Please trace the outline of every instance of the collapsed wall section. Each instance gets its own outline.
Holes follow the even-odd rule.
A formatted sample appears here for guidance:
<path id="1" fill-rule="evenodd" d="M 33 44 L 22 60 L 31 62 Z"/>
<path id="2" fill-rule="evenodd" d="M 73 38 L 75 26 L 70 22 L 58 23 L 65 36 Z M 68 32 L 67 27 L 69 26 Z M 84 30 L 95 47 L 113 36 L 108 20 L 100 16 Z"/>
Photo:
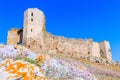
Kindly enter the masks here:
<path id="1" fill-rule="evenodd" d="M 7 41 L 7 45 L 16 45 L 20 43 L 21 41 L 22 43 L 22 34 L 23 36 L 22 31 L 21 29 L 14 28 L 8 31 Z"/>
<path id="2" fill-rule="evenodd" d="M 80 58 L 82 56 L 91 56 L 92 54 L 92 41 L 93 43 L 92 39 L 76 39 L 68 38 L 70 39 L 63 37 L 59 37 L 51 35 L 53 34 L 47 33 L 46 38 L 46 42 L 45 40 L 46 44 L 46 51 L 49 53 L 53 53 L 66 54 L 64 55 Z"/>

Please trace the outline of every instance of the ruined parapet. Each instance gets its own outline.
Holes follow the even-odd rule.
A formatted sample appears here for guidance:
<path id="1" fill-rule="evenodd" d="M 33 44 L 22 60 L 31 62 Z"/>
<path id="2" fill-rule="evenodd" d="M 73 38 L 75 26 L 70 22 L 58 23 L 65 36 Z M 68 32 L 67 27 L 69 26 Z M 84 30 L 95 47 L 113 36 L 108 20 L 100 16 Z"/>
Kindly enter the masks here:
<path id="1" fill-rule="evenodd" d="M 21 43 L 22 39 L 22 30 L 20 29 L 14 28 L 8 31 L 7 41 L 7 45 L 14 45 L 19 44 L 20 41 Z"/>
<path id="2" fill-rule="evenodd" d="M 100 57 L 102 58 L 106 58 L 106 59 L 111 61 L 112 59 L 112 57 L 110 49 L 110 45 L 108 41 L 104 41 L 99 43 L 100 51 Z"/>
<path id="3" fill-rule="evenodd" d="M 100 56 L 100 50 L 98 42 L 93 42 L 92 49 L 92 56 L 97 57 L 99 58 Z"/>
<path id="4" fill-rule="evenodd" d="M 31 8 L 27 9 L 24 13 L 24 21 L 23 36 L 23 46 L 25 46 L 25 47 L 35 51 L 37 52 L 40 51 L 44 51 L 45 50 L 44 47 L 45 41 L 44 43 L 46 29 L 45 28 L 46 21 L 44 13 L 40 10 L 36 8 Z"/>
<path id="5" fill-rule="evenodd" d="M 72 57 L 79 58 L 82 56 L 91 56 L 92 54 L 92 46 L 93 40 L 91 39 L 80 39 L 70 38 L 66 38 L 62 36 L 56 36 L 49 33 L 47 33 L 46 38 L 46 47 L 45 47 L 47 52 L 50 53 L 55 53 L 64 55 Z"/>

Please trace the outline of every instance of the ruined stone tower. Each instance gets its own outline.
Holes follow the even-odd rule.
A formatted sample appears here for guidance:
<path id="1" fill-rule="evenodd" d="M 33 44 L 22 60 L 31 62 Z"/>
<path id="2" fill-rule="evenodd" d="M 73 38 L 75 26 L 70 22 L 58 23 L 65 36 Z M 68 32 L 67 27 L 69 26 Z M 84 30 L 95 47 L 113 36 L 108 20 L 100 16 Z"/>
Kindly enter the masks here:
<path id="1" fill-rule="evenodd" d="M 42 51 L 44 51 L 44 41 L 45 31 L 46 33 L 45 28 L 45 24 L 46 22 L 44 13 L 40 10 L 36 8 L 31 8 L 27 9 L 24 13 L 24 21 L 23 36 L 23 46 L 27 47 L 28 48 L 37 52 L 37 50 Z"/>
<path id="2" fill-rule="evenodd" d="M 100 56 L 103 58 L 105 58 L 109 60 L 112 60 L 112 56 L 109 43 L 108 41 L 104 41 L 99 43 L 100 52 Z"/>
<path id="3" fill-rule="evenodd" d="M 112 60 L 112 57 L 110 49 L 110 45 L 108 41 L 98 42 L 94 42 L 93 39 L 81 39 L 67 38 L 60 36 L 55 36 L 46 31 L 46 21 L 44 13 L 40 10 L 36 8 L 28 8 L 24 13 L 24 27 L 21 29 L 17 29 L 15 28 L 8 31 L 8 35 L 7 42 L 8 45 L 14 45 L 22 43 L 22 47 L 23 46 L 35 52 L 43 52 L 47 53 L 67 55 L 67 56 L 72 57 L 79 58 L 83 56 L 84 57 L 95 56 L 93 57 L 103 58 L 108 60 Z"/>

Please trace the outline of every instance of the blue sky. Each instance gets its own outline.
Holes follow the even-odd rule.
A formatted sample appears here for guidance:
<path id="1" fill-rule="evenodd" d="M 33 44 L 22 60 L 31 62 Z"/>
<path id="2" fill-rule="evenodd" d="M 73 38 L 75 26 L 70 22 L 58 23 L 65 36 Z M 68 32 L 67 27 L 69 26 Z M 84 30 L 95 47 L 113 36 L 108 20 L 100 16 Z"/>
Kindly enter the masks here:
<path id="1" fill-rule="evenodd" d="M 1 0 L 0 3 L 0 42 L 5 44 L 7 36 L 7 31 L 12 28 L 14 27 L 19 28 L 23 27 L 23 15 L 24 11 L 28 8 L 38 8 L 44 11 L 47 20 L 45 21 L 47 22 L 46 25 L 47 31 L 53 33 L 53 34 L 67 37 L 74 38 L 93 38 L 95 42 L 96 41 L 101 41 L 106 40 L 110 41 L 111 49 L 113 57 L 113 61 L 114 60 L 120 61 L 120 34 L 119 36 L 120 30 L 120 0 Z"/>

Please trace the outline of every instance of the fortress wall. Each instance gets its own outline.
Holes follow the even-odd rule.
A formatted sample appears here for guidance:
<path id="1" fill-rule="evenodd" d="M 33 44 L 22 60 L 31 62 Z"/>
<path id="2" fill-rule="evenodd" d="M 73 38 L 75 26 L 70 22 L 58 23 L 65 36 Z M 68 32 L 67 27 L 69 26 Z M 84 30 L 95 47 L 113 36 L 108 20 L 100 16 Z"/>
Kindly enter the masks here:
<path id="1" fill-rule="evenodd" d="M 112 60 L 112 54 L 111 56 L 110 46 L 108 41 L 104 41 L 99 43 L 100 51 L 100 57 L 108 59 L 108 60 Z"/>
<path id="2" fill-rule="evenodd" d="M 41 37 L 27 38 L 28 39 L 24 38 L 23 40 L 24 44 L 23 42 L 23 46 L 32 50 L 36 52 L 44 52 L 44 48 L 45 42 L 44 43 L 45 39 L 44 41 L 45 38 L 43 34 Z M 26 42 L 26 43 L 25 44 L 25 42 Z"/>
<path id="3" fill-rule="evenodd" d="M 28 38 L 27 40 L 27 44 L 25 44 L 24 42 L 24 46 L 26 47 L 25 45 L 27 45 L 28 50 L 29 49 L 33 50 L 35 52 L 42 52 L 43 49 L 41 48 L 44 47 L 40 44 L 43 44 L 39 41 L 41 40 L 36 38 L 36 40 L 32 39 L 33 38 Z"/>
<path id="4" fill-rule="evenodd" d="M 60 37 L 54 36 L 48 33 L 47 32 L 46 38 L 46 42 L 45 40 L 46 46 L 46 51 L 49 53 L 53 53 L 66 54 L 66 55 L 74 57 L 78 57 L 78 58 L 82 56 L 91 56 L 92 54 L 92 39 L 85 39 L 87 40 L 83 39 L 74 39 L 70 38 L 70 39 L 64 37 Z"/>
<path id="5" fill-rule="evenodd" d="M 12 28 L 14 29 L 9 30 L 8 32 L 7 41 L 7 45 L 15 45 L 19 43 L 21 39 L 20 35 L 22 34 L 19 34 L 19 30 L 21 29 Z"/>
<path id="6" fill-rule="evenodd" d="M 106 56 L 107 54 L 107 59 L 110 60 L 112 60 L 111 49 L 110 50 L 110 45 L 108 41 L 105 42 L 106 48 L 106 54 L 107 52 Z"/>
<path id="7" fill-rule="evenodd" d="M 98 42 L 93 42 L 92 52 L 92 56 L 99 57 L 100 57 L 100 50 Z"/>
<path id="8" fill-rule="evenodd" d="M 24 25 L 23 29 L 12 29 L 9 31 L 8 32 L 8 37 L 7 44 L 10 45 L 15 45 L 19 43 L 21 41 L 23 46 L 32 50 L 36 52 L 43 52 L 57 54 L 55 53 L 61 54 L 65 54 L 65 56 L 74 57 L 76 58 L 92 56 L 104 58 L 110 60 L 112 60 L 112 58 L 110 50 L 110 46 L 108 41 L 104 41 L 99 43 L 95 42 L 94 43 L 92 39 L 81 39 L 67 38 L 60 36 L 55 36 L 47 32 L 46 31 L 46 19 L 44 13 L 40 10 L 36 8 L 28 8 L 24 13 Z"/>

